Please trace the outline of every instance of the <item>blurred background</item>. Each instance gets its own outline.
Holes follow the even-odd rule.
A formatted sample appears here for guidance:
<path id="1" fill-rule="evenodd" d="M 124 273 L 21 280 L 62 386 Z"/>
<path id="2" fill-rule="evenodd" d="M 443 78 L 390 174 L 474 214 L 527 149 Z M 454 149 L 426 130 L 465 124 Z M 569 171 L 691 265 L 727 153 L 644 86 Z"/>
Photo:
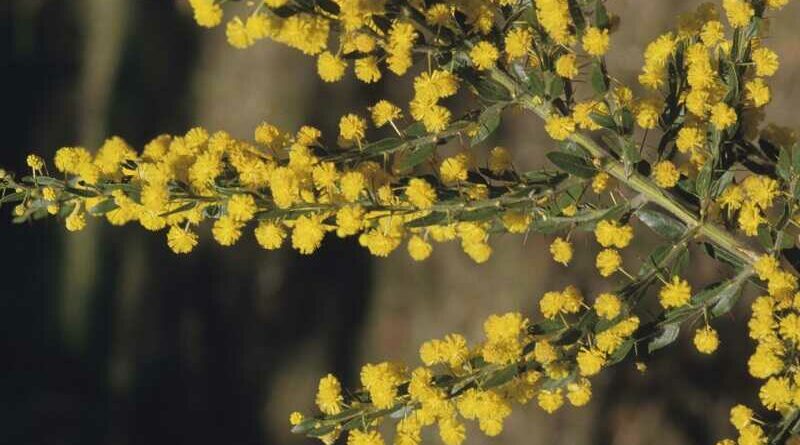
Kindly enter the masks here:
<path id="1" fill-rule="evenodd" d="M 533 314 L 540 294 L 573 283 L 592 295 L 602 290 L 589 254 L 566 270 L 550 260 L 545 237 L 496 237 L 490 263 L 475 266 L 455 245 L 439 247 L 429 261 L 416 265 L 400 249 L 387 260 L 372 259 L 353 241 L 328 240 L 314 257 L 302 257 L 289 250 L 266 254 L 247 236 L 233 249 L 220 248 L 206 236 L 190 256 L 176 256 L 167 249 L 163 235 L 93 223 L 82 233 L 70 234 L 55 220 L 26 225 L 0 224 L 0 245 L 4 251 L 0 284 L 0 444 L 31 444 L 301 444 L 313 441 L 288 434 L 288 414 L 295 409 L 311 413 L 317 379 L 329 371 L 341 376 L 347 385 L 356 383 L 359 364 L 387 360 L 414 362 L 421 341 L 458 331 L 479 342 L 482 320 L 491 313 L 518 310 Z M 3 33 L 1 79 L 4 141 L 0 165 L 19 171 L 29 151 L 51 156 L 58 147 L 68 145 L 98 146 L 106 136 L 119 134 L 138 147 L 160 133 L 182 133 L 196 124 L 247 138 L 263 119 L 293 130 L 303 123 L 315 124 L 333 136 L 340 113 L 362 109 L 386 94 L 402 102 L 410 90 L 389 80 L 368 88 L 349 80 L 332 88 L 316 79 L 313 59 L 266 41 L 250 51 L 238 52 L 224 44 L 224 30 L 204 31 L 194 25 L 184 0 L 1 0 L 0 27 Z M 746 358 L 753 347 L 745 336 L 746 300 L 735 316 L 717 323 L 724 345 L 713 357 L 699 357 L 686 334 L 669 352 L 655 355 L 646 373 L 638 373 L 631 362 L 614 368 L 596 380 L 594 401 L 584 409 L 565 408 L 550 417 L 532 405 L 517 409 L 499 439 L 469 434 L 468 444 L 709 444 L 728 433 L 727 411 L 734 402 L 755 402 L 756 383 L 746 374 Z M 622 15 L 622 29 L 612 38 L 611 70 L 625 80 L 633 79 L 640 66 L 643 46 L 670 26 L 676 13 L 695 7 L 697 1 L 608 0 L 609 9 Z M 768 44 L 781 55 L 782 67 L 772 84 L 776 93 L 768 118 L 780 124 L 798 126 L 797 105 L 800 101 L 800 2 L 792 2 L 773 24 Z M 549 143 L 532 117 L 512 113 L 494 142 L 513 148 L 517 165 L 534 167 Z M 694 255 L 692 282 L 708 282 L 725 270 Z M 578 252 L 593 251 L 593 244 L 578 237 Z"/>

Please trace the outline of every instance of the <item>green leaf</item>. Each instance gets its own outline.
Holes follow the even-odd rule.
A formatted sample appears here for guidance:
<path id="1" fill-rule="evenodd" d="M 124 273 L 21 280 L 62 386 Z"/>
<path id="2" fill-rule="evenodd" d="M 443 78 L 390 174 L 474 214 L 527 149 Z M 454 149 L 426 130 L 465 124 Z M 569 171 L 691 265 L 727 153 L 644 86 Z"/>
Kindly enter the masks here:
<path id="1" fill-rule="evenodd" d="M 413 220 L 405 224 L 405 227 L 412 228 L 421 227 L 425 227 L 437 224 L 448 219 L 448 213 L 435 211 L 427 215 Z"/>
<path id="2" fill-rule="evenodd" d="M 509 102 L 512 98 L 510 92 L 500 83 L 488 77 L 478 77 L 477 79 L 473 79 L 471 83 L 475 89 L 477 94 L 481 99 L 492 102 Z"/>
<path id="3" fill-rule="evenodd" d="M 486 207 L 473 210 L 469 210 L 462 212 L 458 215 L 458 220 L 467 222 L 474 221 L 484 221 L 489 219 L 497 215 L 502 212 L 502 209 L 497 207 Z"/>
<path id="4" fill-rule="evenodd" d="M 696 189 L 698 196 L 705 198 L 709 196 L 709 190 L 711 182 L 712 176 L 712 166 L 713 162 L 706 162 L 703 167 L 700 171 L 697 176 L 696 183 Z"/>
<path id="5" fill-rule="evenodd" d="M 719 287 L 719 290 L 713 300 L 716 302 L 711 310 L 711 314 L 716 317 L 726 314 L 734 307 L 740 296 L 748 275 L 744 275 L 740 274 L 740 275 L 724 284 Z"/>
<path id="6" fill-rule="evenodd" d="M 101 202 L 89 209 L 89 213 L 96 215 L 103 215 L 109 212 L 118 208 L 114 198 L 110 198 Z"/>
<path id="7" fill-rule="evenodd" d="M 795 143 L 792 148 L 792 162 L 793 168 L 796 173 L 800 173 L 800 143 Z"/>
<path id="8" fill-rule="evenodd" d="M 399 167 L 401 171 L 410 170 L 427 160 L 434 154 L 436 148 L 436 144 L 424 144 L 417 147 L 406 156 L 402 158 Z"/>
<path id="9" fill-rule="evenodd" d="M 606 366 L 610 366 L 620 362 L 626 357 L 633 347 L 635 343 L 632 338 L 623 342 L 609 357 Z"/>
<path id="10" fill-rule="evenodd" d="M 610 27 L 610 19 L 606 8 L 604 4 L 604 0 L 595 0 L 595 27 L 606 29 Z"/>
<path id="11" fill-rule="evenodd" d="M 517 364 L 512 364 L 494 373 L 493 375 L 483 382 L 482 387 L 485 388 L 492 388 L 497 387 L 512 380 L 518 373 L 518 368 Z"/>
<path id="12" fill-rule="evenodd" d="M 591 178 L 596 175 L 597 171 L 590 163 L 583 158 L 577 156 L 559 152 L 549 152 L 546 156 L 552 163 L 562 170 L 581 178 Z"/>
<path id="13" fill-rule="evenodd" d="M 528 82 L 531 94 L 535 96 L 544 96 L 546 87 L 545 88 L 545 83 L 541 76 L 535 71 L 530 74 L 529 84 Z"/>
<path id="14" fill-rule="evenodd" d="M 562 78 L 557 76 L 551 76 L 548 82 L 547 93 L 550 98 L 556 98 L 561 96 L 564 92 L 564 82 Z"/>
<path id="15" fill-rule="evenodd" d="M 687 229 L 684 224 L 673 217 L 659 211 L 642 208 L 636 212 L 636 216 L 646 225 L 652 230 L 663 237 L 673 240 L 679 240 L 685 233 Z"/>
<path id="16" fill-rule="evenodd" d="M 373 155 L 383 153 L 389 151 L 398 147 L 405 143 L 404 141 L 398 138 L 387 138 L 365 145 L 363 148 L 363 152 L 367 154 Z"/>
<path id="17" fill-rule="evenodd" d="M 164 213 L 159 215 L 161 217 L 166 217 L 171 215 L 180 213 L 194 209 L 197 205 L 197 201 L 191 201 L 173 210 Z"/>
<path id="18" fill-rule="evenodd" d="M 609 86 L 608 84 L 608 80 L 599 62 L 592 63 L 590 77 L 591 75 L 591 84 L 594 90 L 598 94 L 605 94 L 608 90 Z"/>
<path id="19" fill-rule="evenodd" d="M 98 193 L 94 191 L 85 189 L 81 189 L 70 187 L 65 187 L 64 190 L 69 193 L 75 195 L 89 198 L 98 196 Z"/>
<path id="20" fill-rule="evenodd" d="M 499 127 L 501 119 L 501 112 L 503 109 L 503 105 L 495 105 L 488 108 L 481 113 L 477 121 L 478 127 L 476 134 L 472 137 L 471 142 L 472 147 L 482 142 L 492 134 Z"/>
<path id="21" fill-rule="evenodd" d="M 777 165 L 776 163 L 776 171 L 780 177 L 787 181 L 791 179 L 792 173 L 792 163 L 791 156 L 788 151 L 783 146 L 780 149 Z"/>
<path id="22" fill-rule="evenodd" d="M 568 5 L 570 14 L 574 24 L 580 36 L 583 33 L 586 27 L 586 21 L 582 10 L 580 6 L 576 0 L 568 0 Z"/>
<path id="23" fill-rule="evenodd" d="M 23 200 L 25 198 L 26 194 L 25 192 L 16 192 L 3 196 L 0 200 L 0 204 L 15 202 L 19 202 Z"/>
<path id="24" fill-rule="evenodd" d="M 596 124 L 604 128 L 613 130 L 616 129 L 616 123 L 612 117 L 606 114 L 591 112 L 589 116 Z"/>
<path id="25" fill-rule="evenodd" d="M 661 327 L 658 335 L 649 342 L 648 347 L 648 352 L 652 353 L 653 352 L 667 346 L 677 340 L 680 330 L 680 324 L 676 323 L 671 323 Z"/>

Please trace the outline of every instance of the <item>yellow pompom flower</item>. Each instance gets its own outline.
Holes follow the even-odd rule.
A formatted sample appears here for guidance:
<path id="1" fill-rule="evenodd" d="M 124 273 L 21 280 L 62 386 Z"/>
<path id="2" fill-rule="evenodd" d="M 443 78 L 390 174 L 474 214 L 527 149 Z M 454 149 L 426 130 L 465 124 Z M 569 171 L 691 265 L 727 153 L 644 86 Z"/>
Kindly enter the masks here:
<path id="1" fill-rule="evenodd" d="M 216 220 L 212 228 L 212 234 L 215 240 L 222 246 L 231 246 L 236 243 L 241 236 L 241 230 L 243 226 L 243 223 L 239 222 L 228 216 L 224 216 Z"/>
<path id="2" fill-rule="evenodd" d="M 591 385 L 588 379 L 583 378 L 567 385 L 567 397 L 571 405 L 578 407 L 586 405 L 590 400 L 592 396 Z"/>
<path id="3" fill-rule="evenodd" d="M 594 305 L 595 312 L 600 316 L 608 320 L 611 320 L 617 317 L 620 313 L 622 304 L 618 296 L 610 293 L 602 293 L 596 298 Z"/>
<path id="4" fill-rule="evenodd" d="M 347 63 L 345 60 L 334 55 L 326 51 L 320 54 L 317 59 L 317 71 L 320 78 L 326 82 L 335 82 L 341 80 L 345 73 L 347 67 Z"/>
<path id="5" fill-rule="evenodd" d="M 723 0 L 723 7 L 725 10 L 730 25 L 735 28 L 747 26 L 755 13 L 753 8 L 746 0 Z"/>
<path id="6" fill-rule="evenodd" d="M 759 389 L 759 397 L 763 405 L 770 410 L 779 411 L 789 407 L 792 401 L 793 393 L 789 379 L 785 377 L 770 377 L 764 385 Z"/>
<path id="7" fill-rule="evenodd" d="M 620 225 L 616 220 L 602 220 L 597 223 L 594 232 L 596 239 L 601 246 L 606 247 L 615 247 L 619 249 L 623 249 L 629 245 L 634 236 L 633 229 L 630 225 Z"/>
<path id="8" fill-rule="evenodd" d="M 695 346 L 698 351 L 704 354 L 711 354 L 716 351 L 719 345 L 719 338 L 717 332 L 712 327 L 707 326 L 696 330 L 693 341 Z"/>
<path id="9" fill-rule="evenodd" d="M 600 371 L 606 362 L 605 356 L 600 350 L 581 348 L 576 357 L 576 361 L 581 375 L 588 377 L 595 375 L 600 372 Z"/>
<path id="10" fill-rule="evenodd" d="M 510 151 L 505 148 L 499 146 L 492 149 L 489 154 L 488 165 L 489 170 L 495 175 L 499 175 L 510 169 L 512 164 Z"/>
<path id="11" fill-rule="evenodd" d="M 431 255 L 433 248 L 431 244 L 427 242 L 421 237 L 417 235 L 413 235 L 409 239 L 407 247 L 408 252 L 412 259 L 416 261 L 423 261 Z"/>
<path id="12" fill-rule="evenodd" d="M 295 411 L 290 414 L 289 419 L 290 425 L 295 426 L 301 423 L 304 419 L 304 416 L 299 412 Z"/>
<path id="13" fill-rule="evenodd" d="M 39 155 L 31 154 L 26 157 L 26 163 L 32 170 L 37 171 L 41 171 L 44 167 L 45 163 L 43 159 Z"/>
<path id="14" fill-rule="evenodd" d="M 570 116 L 559 116 L 555 115 L 550 117 L 546 120 L 545 129 L 546 131 L 554 140 L 561 141 L 565 140 L 575 132 L 575 122 Z"/>
<path id="15" fill-rule="evenodd" d="M 594 193 L 599 194 L 605 191 L 608 187 L 611 181 L 611 177 L 606 171 L 601 171 L 592 178 L 592 189 Z"/>
<path id="16" fill-rule="evenodd" d="M 473 46 L 469 53 L 469 56 L 474 66 L 479 70 L 488 70 L 494 67 L 500 55 L 498 49 L 491 43 L 487 41 L 482 41 Z"/>
<path id="17" fill-rule="evenodd" d="M 355 202 L 359 200 L 363 191 L 366 189 L 367 180 L 363 173 L 356 171 L 351 171 L 343 174 L 340 178 L 340 188 L 342 195 L 347 202 Z"/>
<path id="18" fill-rule="evenodd" d="M 614 249 L 604 249 L 597 255 L 596 262 L 596 266 L 598 270 L 603 277 L 608 277 L 618 270 L 622 263 L 622 258 L 618 251 Z"/>
<path id="19" fill-rule="evenodd" d="M 579 71 L 577 65 L 576 55 L 570 53 L 561 56 L 556 60 L 555 69 L 556 73 L 560 76 L 567 79 L 574 79 L 578 75 Z"/>
<path id="20" fill-rule="evenodd" d="M 334 375 L 328 374 L 320 380 L 316 397 L 316 403 L 322 413 L 329 415 L 334 415 L 341 412 L 343 398 L 341 394 L 341 385 Z"/>
<path id="21" fill-rule="evenodd" d="M 367 125 L 366 120 L 355 114 L 347 114 L 340 119 L 339 128 L 341 138 L 346 141 L 350 142 L 359 141 L 364 138 Z"/>
<path id="22" fill-rule="evenodd" d="M 381 100 L 372 107 L 370 109 L 374 125 L 379 128 L 402 117 L 402 112 L 400 108 L 386 100 Z"/>
<path id="23" fill-rule="evenodd" d="M 294 223 L 292 234 L 292 245 L 300 254 L 309 255 L 316 251 L 320 246 L 325 234 L 324 228 L 320 221 L 318 216 L 313 216 L 309 217 L 304 215 L 299 217 Z"/>
<path id="24" fill-rule="evenodd" d="M 409 181 L 408 187 L 406 189 L 406 196 L 411 204 L 420 209 L 428 209 L 434 205 L 437 199 L 436 190 L 424 179 L 418 178 L 414 178 Z"/>
<path id="25" fill-rule="evenodd" d="M 730 409 L 730 422 L 737 430 L 741 430 L 751 423 L 754 417 L 754 414 L 752 410 L 746 406 L 739 404 Z"/>
<path id="26" fill-rule="evenodd" d="M 195 20 L 198 25 L 203 27 L 210 28 L 216 27 L 221 23 L 223 16 L 222 8 L 216 4 L 214 0 L 189 0 L 189 3 L 193 10 Z"/>
<path id="27" fill-rule="evenodd" d="M 236 194 L 229 199 L 227 205 L 227 213 L 234 221 L 245 222 L 250 221 L 254 216 L 257 209 L 254 197 L 248 194 Z"/>
<path id="28" fill-rule="evenodd" d="M 671 281 L 669 282 L 660 290 L 659 297 L 661 305 L 666 309 L 674 308 L 682 306 L 688 303 L 691 298 L 691 288 L 688 282 L 677 276 L 673 276 Z"/>
<path id="29" fill-rule="evenodd" d="M 595 56 L 603 56 L 608 51 L 610 39 L 607 29 L 601 29 L 594 27 L 590 27 L 586 29 L 582 41 L 584 50 L 590 55 Z"/>
<path id="30" fill-rule="evenodd" d="M 226 35 L 228 43 L 235 48 L 240 49 L 245 49 L 253 45 L 255 41 L 247 31 L 245 24 L 239 17 L 235 17 L 230 21 L 228 23 L 226 29 Z"/>
<path id="31" fill-rule="evenodd" d="M 530 30 L 522 27 L 518 27 L 509 31 L 505 38 L 505 51 L 508 58 L 513 59 L 525 57 L 532 49 L 533 41 L 533 36 Z"/>
<path id="32" fill-rule="evenodd" d="M 557 237 L 550 246 L 549 250 L 553 258 L 553 260 L 564 265 L 568 265 L 571 260 L 573 256 L 573 248 L 571 243 L 565 240 L 560 237 Z"/>
<path id="33" fill-rule="evenodd" d="M 763 106 L 770 102 L 771 98 L 771 93 L 769 88 L 760 77 L 745 83 L 746 99 L 753 103 L 757 107 Z"/>
<path id="34" fill-rule="evenodd" d="M 710 122 L 719 130 L 723 130 L 732 126 L 737 122 L 738 118 L 736 111 L 732 108 L 723 102 L 721 102 L 711 107 L 711 111 Z"/>
<path id="35" fill-rule="evenodd" d="M 551 414 L 557 410 L 563 405 L 564 401 L 561 388 L 550 390 L 544 389 L 539 392 L 537 400 L 538 404 L 543 410 L 549 414 Z"/>
<path id="36" fill-rule="evenodd" d="M 759 47 L 753 51 L 751 58 L 755 66 L 755 74 L 758 76 L 768 77 L 774 75 L 780 66 L 778 56 L 771 49 L 764 47 Z"/>
<path id="37" fill-rule="evenodd" d="M 466 180 L 468 176 L 467 167 L 467 160 L 465 155 L 457 155 L 445 159 L 439 167 L 439 171 L 442 181 L 447 184 L 450 184 Z"/>
<path id="38" fill-rule="evenodd" d="M 167 243 L 169 247 L 174 253 L 181 254 L 185 254 L 191 252 L 198 243 L 198 239 L 197 235 L 187 229 L 182 229 L 177 226 L 172 226 L 167 234 Z"/>
<path id="39" fill-rule="evenodd" d="M 267 221 L 262 221 L 257 227 L 254 232 L 258 244 L 265 249 L 270 250 L 274 250 L 281 247 L 286 236 L 286 231 L 279 225 L 273 222 Z"/>
<path id="40" fill-rule="evenodd" d="M 656 185 L 663 188 L 669 188 L 673 187 L 677 184 L 680 177 L 680 173 L 673 163 L 667 160 L 656 163 L 653 167 L 653 170 L 651 174 Z"/>
<path id="41" fill-rule="evenodd" d="M 374 83 L 380 80 L 381 76 L 381 72 L 379 68 L 377 58 L 373 56 L 369 56 L 363 58 L 357 59 L 355 63 L 355 70 L 356 78 L 366 83 Z"/>

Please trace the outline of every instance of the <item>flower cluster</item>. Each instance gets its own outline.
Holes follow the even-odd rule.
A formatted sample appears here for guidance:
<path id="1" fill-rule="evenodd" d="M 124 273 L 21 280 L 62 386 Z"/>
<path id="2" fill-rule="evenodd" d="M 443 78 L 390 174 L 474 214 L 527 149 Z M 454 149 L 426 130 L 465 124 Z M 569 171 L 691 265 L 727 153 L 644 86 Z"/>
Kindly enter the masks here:
<path id="1" fill-rule="evenodd" d="M 317 73 L 324 82 L 342 82 L 351 70 L 357 80 L 368 84 L 407 74 L 412 87 L 406 105 L 384 100 L 340 117 L 335 139 L 308 125 L 291 132 L 265 123 L 256 128 L 252 142 L 197 127 L 182 135 L 160 135 L 138 152 L 118 137 L 109 139 L 95 152 L 76 146 L 57 150 L 52 175 L 45 160 L 34 154 L 26 160 L 32 174 L 19 178 L 0 171 L 1 203 L 14 202 L 15 222 L 58 215 L 70 232 L 83 229 L 92 215 L 116 225 L 136 222 L 146 229 L 166 232 L 167 244 L 175 253 L 188 253 L 198 246 L 205 221 L 217 243 L 230 247 L 249 230 L 258 244 L 270 250 L 289 244 L 302 255 L 316 252 L 326 236 L 353 237 L 374 255 L 385 258 L 404 244 L 411 258 L 420 261 L 432 256 L 434 243 L 457 241 L 466 254 L 480 264 L 492 256 L 491 238 L 503 234 L 552 233 L 551 258 L 566 267 L 573 261 L 575 233 L 592 232 L 600 250 L 595 259 L 596 268 L 616 289 L 587 300 L 574 285 L 544 294 L 538 302 L 543 319 L 535 323 L 517 312 L 491 317 L 484 323 L 485 342 L 469 347 L 466 338 L 454 333 L 421 345 L 422 366 L 412 369 L 390 362 L 366 365 L 361 372 L 361 389 L 348 392 L 329 374 L 318 383 L 318 416 L 290 415 L 294 430 L 330 443 L 346 431 L 349 445 L 383 445 L 376 427 L 389 417 L 397 419 L 395 444 L 418 445 L 423 428 L 435 425 L 445 445 L 462 444 L 466 421 L 474 420 L 489 437 L 499 434 L 514 404 L 535 400 L 545 412 L 554 412 L 566 402 L 579 407 L 591 400 L 590 378 L 633 353 L 642 358 L 675 341 L 682 327 L 692 325 L 694 346 L 702 354 L 713 354 L 721 345 L 711 321 L 731 311 L 745 286 L 759 278 L 768 294 L 753 301 L 749 332 L 758 344 L 748 363 L 751 376 L 765 381 L 758 394 L 765 409 L 779 413 L 767 423 L 741 404 L 730 412 L 737 433 L 739 445 L 779 443 L 800 428 L 800 382 L 795 357 L 800 338 L 800 300 L 793 254 L 800 227 L 800 146 L 793 131 L 762 122 L 772 94 L 768 81 L 779 70 L 779 57 L 766 46 L 767 16 L 785 6 L 789 0 L 723 0 L 720 6 L 708 2 L 679 17 L 678 26 L 647 44 L 636 91 L 609 74 L 605 59 L 618 21 L 600 0 L 326 0 L 322 1 L 264 0 L 238 6 L 249 15 L 229 18 L 224 32 L 233 47 L 245 49 L 266 38 L 315 57 Z M 546 154 L 556 169 L 521 170 L 506 147 L 484 147 L 510 108 L 538 115 L 556 148 Z M 732 269 L 724 279 L 705 287 L 689 284 L 685 272 L 691 242 Z M 188 0 L 199 26 L 214 28 L 225 20 L 226 1 Z M 650 250 L 632 239 L 644 227 L 658 234 L 661 244 Z M 621 250 L 640 248 L 638 264 L 623 259 Z M 650 297 L 654 311 L 643 311 L 641 303 Z"/>

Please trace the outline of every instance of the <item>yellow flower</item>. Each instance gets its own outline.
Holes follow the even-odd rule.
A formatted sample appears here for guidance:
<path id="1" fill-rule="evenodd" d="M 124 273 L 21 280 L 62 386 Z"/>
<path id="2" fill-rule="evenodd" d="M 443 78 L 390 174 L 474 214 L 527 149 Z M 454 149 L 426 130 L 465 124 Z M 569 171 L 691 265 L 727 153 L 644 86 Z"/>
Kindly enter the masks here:
<path id="1" fill-rule="evenodd" d="M 341 80 L 345 73 L 347 66 L 347 62 L 344 60 L 326 51 L 320 54 L 317 59 L 317 72 L 321 79 L 326 82 L 335 82 Z"/>
<path id="2" fill-rule="evenodd" d="M 764 47 L 759 47 L 753 51 L 751 58 L 755 66 L 755 72 L 757 76 L 761 76 L 768 77 L 774 75 L 780 66 L 778 56 L 771 49 Z"/>
<path id="3" fill-rule="evenodd" d="M 215 221 L 212 230 L 213 237 L 220 245 L 227 246 L 231 246 L 237 242 L 241 235 L 241 230 L 243 226 L 243 223 L 239 222 L 228 216 L 223 216 Z"/>
<path id="4" fill-rule="evenodd" d="M 730 422 L 737 430 L 741 430 L 752 422 L 754 415 L 753 411 L 749 408 L 743 405 L 739 404 L 730 409 Z"/>
<path id="5" fill-rule="evenodd" d="M 262 221 L 255 230 L 254 234 L 259 245 L 265 249 L 270 250 L 274 250 L 280 248 L 286 236 L 286 231 L 276 223 L 268 221 Z"/>
<path id="6" fill-rule="evenodd" d="M 555 66 L 555 70 L 558 75 L 564 78 L 573 79 L 580 73 L 577 66 L 576 55 L 569 53 L 559 57 L 556 61 Z"/>
<path id="7" fill-rule="evenodd" d="M 576 361 L 581 375 L 588 377 L 595 375 L 600 372 L 600 371 L 606 362 L 605 356 L 600 350 L 581 348 L 576 357 Z"/>
<path id="8" fill-rule="evenodd" d="M 609 293 L 602 293 L 596 298 L 594 305 L 595 310 L 598 315 L 608 320 L 611 320 L 617 317 L 620 313 L 622 305 L 620 299 L 616 295 Z"/>
<path id="9" fill-rule="evenodd" d="M 400 108 L 385 99 L 378 102 L 370 109 L 375 126 L 379 128 L 402 117 L 402 112 Z"/>
<path id="10" fill-rule="evenodd" d="M 318 216 L 313 216 L 309 217 L 304 215 L 299 217 L 294 223 L 292 234 L 292 246 L 302 254 L 307 255 L 312 253 L 318 249 L 325 235 L 325 231 L 323 226 L 320 221 Z"/>
<path id="11" fill-rule="evenodd" d="M 301 423 L 304 419 L 304 416 L 299 412 L 295 411 L 290 414 L 289 421 L 292 426 L 295 426 Z"/>
<path id="12" fill-rule="evenodd" d="M 355 63 L 355 70 L 356 78 L 366 83 L 374 83 L 381 79 L 381 72 L 378 66 L 378 61 L 376 57 L 372 56 L 357 59 Z"/>
<path id="13" fill-rule="evenodd" d="M 328 374 L 320 380 L 316 399 L 316 403 L 322 413 L 329 415 L 334 415 L 340 413 L 343 400 L 341 393 L 341 385 L 334 375 Z"/>
<path id="14" fill-rule="evenodd" d="M 551 414 L 560 408 L 563 404 L 563 399 L 562 390 L 558 388 L 551 390 L 544 389 L 539 392 L 537 401 L 539 406 L 547 413 Z"/>
<path id="15" fill-rule="evenodd" d="M 759 397 L 762 403 L 766 408 L 777 411 L 788 408 L 793 398 L 790 381 L 785 377 L 772 377 L 759 389 Z"/>
<path id="16" fill-rule="evenodd" d="M 485 41 L 481 41 L 472 48 L 469 53 L 470 58 L 474 66 L 479 70 L 487 70 L 494 67 L 499 57 L 499 51 L 492 43 Z"/>
<path id="17" fill-rule="evenodd" d="M 521 58 L 527 55 L 532 50 L 533 40 L 533 36 L 531 32 L 528 28 L 518 27 L 509 31 L 505 38 L 505 51 L 509 59 Z"/>
<path id="18" fill-rule="evenodd" d="M 550 136 L 552 138 L 559 141 L 565 140 L 575 132 L 575 122 L 571 117 L 554 115 L 546 120 L 545 129 Z"/>
<path id="19" fill-rule="evenodd" d="M 754 10 L 748 2 L 744 0 L 723 0 L 723 7 L 727 15 L 728 20 L 731 26 L 737 28 L 747 26 L 754 15 Z"/>
<path id="20" fill-rule="evenodd" d="M 451 184 L 457 182 L 466 180 L 468 176 L 467 169 L 467 157 L 462 154 L 447 158 L 446 158 L 439 167 L 439 171 L 442 181 L 447 184 Z"/>
<path id="21" fill-rule="evenodd" d="M 553 260 L 564 265 L 568 265 L 571 260 L 573 255 L 573 251 L 572 244 L 565 240 L 560 237 L 557 237 L 550 246 L 550 253 L 552 254 Z"/>
<path id="22" fill-rule="evenodd" d="M 677 184 L 680 177 L 680 173 L 673 163 L 667 160 L 656 163 L 653 167 L 652 176 L 657 186 L 664 188 L 669 188 L 673 187 Z"/>
<path id="23" fill-rule="evenodd" d="M 712 328 L 708 326 L 703 328 L 697 329 L 693 340 L 694 344 L 698 351 L 704 354 L 711 354 L 716 351 L 719 345 L 719 338 L 717 332 Z"/>
<path id="24" fill-rule="evenodd" d="M 226 29 L 226 36 L 229 44 L 235 48 L 240 49 L 246 49 L 254 44 L 254 40 L 248 33 L 244 22 L 239 17 L 235 17 L 230 21 L 228 23 Z"/>
<path id="25" fill-rule="evenodd" d="M 341 138 L 346 141 L 359 141 L 364 138 L 367 124 L 365 120 L 359 116 L 354 114 L 347 114 L 340 119 L 339 128 Z"/>
<path id="26" fill-rule="evenodd" d="M 750 81 L 745 84 L 746 96 L 747 100 L 751 101 L 757 108 L 767 104 L 771 99 L 771 95 L 769 87 L 764 82 L 762 78 L 757 78 L 751 81 Z"/>
<path id="27" fill-rule="evenodd" d="M 619 249 L 622 249 L 628 246 L 633 238 L 633 228 L 629 225 L 620 225 L 616 220 L 602 220 L 597 223 L 594 231 L 596 239 L 601 246 L 606 247 L 615 247 Z"/>
<path id="28" fill-rule="evenodd" d="M 410 236 L 407 247 L 409 255 L 416 261 L 423 261 L 428 258 L 431 254 L 433 249 L 430 243 L 426 242 L 424 239 L 417 235 L 415 235 L 411 237 Z"/>
<path id="29" fill-rule="evenodd" d="M 567 384 L 567 397 L 571 405 L 578 407 L 586 405 L 590 400 L 592 395 L 591 384 L 588 379 L 580 379 L 575 382 Z"/>
<path id="30" fill-rule="evenodd" d="M 501 219 L 504 227 L 509 233 L 521 234 L 527 232 L 533 219 L 530 214 L 518 211 L 510 210 L 504 213 Z"/>
<path id="31" fill-rule="evenodd" d="M 236 194 L 229 199 L 227 205 L 227 213 L 234 221 L 245 222 L 250 221 L 254 216 L 257 209 L 254 197 L 248 194 Z"/>
<path id="32" fill-rule="evenodd" d="M 342 175 L 340 179 L 340 187 L 343 197 L 349 202 L 354 202 L 358 201 L 363 191 L 365 190 L 367 181 L 363 173 L 356 171 L 350 171 Z"/>
<path id="33" fill-rule="evenodd" d="M 586 29 L 582 41 L 584 49 L 589 55 L 596 56 L 603 56 L 608 51 L 610 40 L 607 29 L 601 29 L 594 27 L 590 27 Z"/>
<path id="34" fill-rule="evenodd" d="M 177 226 L 172 226 L 167 234 L 167 241 L 168 245 L 172 251 L 179 254 L 183 254 L 191 252 L 198 243 L 197 235 L 187 229 L 186 230 L 182 229 Z"/>
<path id="35" fill-rule="evenodd" d="M 711 107 L 711 111 L 710 122 L 719 130 L 723 130 L 733 126 L 737 121 L 738 117 L 735 110 L 723 102 L 721 102 Z"/>
<path id="36" fill-rule="evenodd" d="M 43 159 L 39 156 L 34 154 L 29 154 L 26 159 L 26 163 L 29 167 L 35 171 L 41 171 L 44 167 L 45 164 Z"/>
<path id="37" fill-rule="evenodd" d="M 427 209 L 433 206 L 437 199 L 436 190 L 424 179 L 418 178 L 414 178 L 409 181 L 408 187 L 406 189 L 406 196 L 411 204 L 420 209 Z"/>
<path id="38" fill-rule="evenodd" d="M 596 194 L 600 194 L 605 191 L 608 187 L 611 180 L 610 176 L 606 171 L 601 171 L 593 177 L 592 182 L 592 189 Z"/>
<path id="39" fill-rule="evenodd" d="M 607 277 L 616 272 L 622 264 L 622 259 L 618 251 L 614 249 L 604 249 L 597 255 L 596 262 L 596 266 L 602 276 Z"/>
<path id="40" fill-rule="evenodd" d="M 200 26 L 211 28 L 218 26 L 220 24 L 223 17 L 223 11 L 219 5 L 215 4 L 214 0 L 190 0 L 189 3 L 193 10 L 196 23 Z"/>
<path id="41" fill-rule="evenodd" d="M 679 307 L 689 303 L 691 296 L 691 288 L 688 282 L 677 276 L 673 276 L 671 281 L 669 282 L 660 290 L 659 297 L 661 305 L 666 309 Z"/>
<path id="42" fill-rule="evenodd" d="M 499 175 L 511 168 L 511 154 L 506 148 L 498 146 L 492 149 L 489 154 L 488 166 L 490 171 L 495 175 Z"/>

